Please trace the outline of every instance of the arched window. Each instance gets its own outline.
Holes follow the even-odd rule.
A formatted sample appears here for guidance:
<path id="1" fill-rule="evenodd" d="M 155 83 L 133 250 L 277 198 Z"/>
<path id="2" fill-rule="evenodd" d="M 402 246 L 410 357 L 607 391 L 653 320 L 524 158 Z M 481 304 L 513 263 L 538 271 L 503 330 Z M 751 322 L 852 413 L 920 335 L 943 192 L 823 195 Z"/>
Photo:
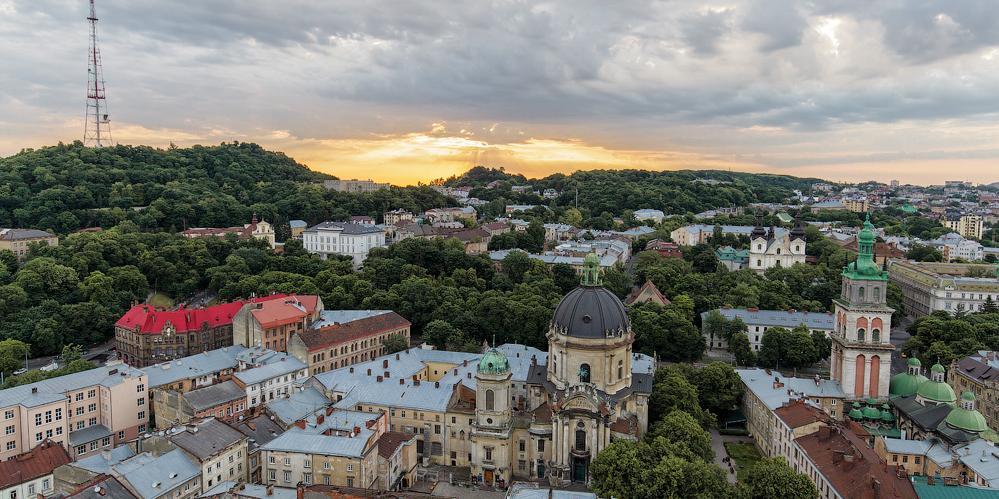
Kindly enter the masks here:
<path id="1" fill-rule="evenodd" d="M 880 288 L 876 286 L 873 290 L 873 300 L 876 302 L 880 302 L 881 298 Z"/>
<path id="2" fill-rule="evenodd" d="M 586 431 L 582 428 L 577 428 L 575 435 L 575 449 L 578 451 L 585 451 L 586 447 Z"/>
<path id="3" fill-rule="evenodd" d="M 763 248 L 764 247 L 760 244 L 758 244 L 757 247 L 757 249 L 761 251 Z"/>
<path id="4" fill-rule="evenodd" d="M 872 329 L 872 334 L 871 338 L 873 343 L 880 343 L 880 330 L 878 329 Z"/>
<path id="5" fill-rule="evenodd" d="M 494 410 L 494 392 L 491 390 L 486 390 L 485 395 L 485 400 L 486 410 Z"/>
<path id="6" fill-rule="evenodd" d="M 777 248 L 776 250 L 776 254 L 779 255 L 781 254 L 781 248 Z"/>
<path id="7" fill-rule="evenodd" d="M 800 245 L 796 245 L 794 249 L 794 250 L 796 253 L 800 252 Z"/>
<path id="8" fill-rule="evenodd" d="M 762 261 L 763 260 L 759 259 L 757 261 L 757 266 L 762 266 Z"/>
<path id="9" fill-rule="evenodd" d="M 618 365 L 618 380 L 623 379 L 623 360 L 619 360 Z"/>
<path id="10" fill-rule="evenodd" d="M 590 366 L 586 363 L 582 363 L 579 369 L 579 381 L 582 383 L 590 383 Z"/>
<path id="11" fill-rule="evenodd" d="M 861 328 L 860 327 L 857 331 L 857 341 L 862 342 L 866 341 L 865 340 L 865 329 Z"/>
<path id="12" fill-rule="evenodd" d="M 858 296 L 859 300 L 864 300 L 865 298 L 865 289 L 862 285 L 858 290 Z"/>

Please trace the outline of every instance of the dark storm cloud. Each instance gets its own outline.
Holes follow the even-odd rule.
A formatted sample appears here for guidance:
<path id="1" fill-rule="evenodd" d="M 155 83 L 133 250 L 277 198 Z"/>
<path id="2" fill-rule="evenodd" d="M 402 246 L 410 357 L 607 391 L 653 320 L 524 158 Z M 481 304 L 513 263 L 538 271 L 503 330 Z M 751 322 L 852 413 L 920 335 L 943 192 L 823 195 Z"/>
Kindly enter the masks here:
<path id="1" fill-rule="evenodd" d="M 999 43 L 999 5 L 992 1 L 877 1 L 795 2 L 752 0 L 707 4 L 701 1 L 503 1 L 435 2 L 204 0 L 200 1 L 98 0 L 111 95 L 130 121 L 165 127 L 239 126 L 252 122 L 269 129 L 310 128 L 322 133 L 421 116 L 473 121 L 515 121 L 528 124 L 661 122 L 670 125 L 771 126 L 809 130 L 852 123 L 886 123 L 899 120 L 964 119 L 991 114 L 998 109 L 996 62 L 984 56 Z M 0 51 L 9 69 L 0 75 L 0 96 L 47 112 L 62 113 L 79 104 L 82 53 L 86 44 L 85 1 L 0 0 L 0 9 L 5 8 L 0 33 L 8 42 Z"/>

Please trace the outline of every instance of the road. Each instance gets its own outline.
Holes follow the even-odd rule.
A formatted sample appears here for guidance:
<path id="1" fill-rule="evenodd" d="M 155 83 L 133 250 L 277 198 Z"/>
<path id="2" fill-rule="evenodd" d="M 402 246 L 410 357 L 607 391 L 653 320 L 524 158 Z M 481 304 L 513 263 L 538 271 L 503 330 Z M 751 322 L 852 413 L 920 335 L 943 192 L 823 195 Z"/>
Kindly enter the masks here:
<path id="1" fill-rule="evenodd" d="M 906 330 L 914 321 L 914 319 L 906 316 L 901 319 L 898 324 L 894 324 L 891 331 L 890 342 L 896 347 L 896 351 L 892 354 L 892 365 L 891 372 L 894 374 L 906 371 L 906 363 L 907 359 L 902 357 L 900 347 L 909 339 L 910 335 Z"/>
<path id="2" fill-rule="evenodd" d="M 91 360 L 103 362 L 106 358 L 109 351 L 113 349 L 114 345 L 113 338 L 84 352 L 83 358 L 86 360 Z M 58 356 L 47 356 L 28 359 L 27 368 L 30 370 L 38 369 L 56 360 Z"/>

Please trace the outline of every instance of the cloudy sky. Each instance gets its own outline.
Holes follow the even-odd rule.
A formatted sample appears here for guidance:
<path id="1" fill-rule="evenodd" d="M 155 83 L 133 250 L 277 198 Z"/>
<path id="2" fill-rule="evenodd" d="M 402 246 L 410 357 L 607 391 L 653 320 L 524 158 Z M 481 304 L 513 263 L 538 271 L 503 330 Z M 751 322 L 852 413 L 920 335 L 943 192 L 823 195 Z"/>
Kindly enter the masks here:
<path id="1" fill-rule="evenodd" d="M 253 141 L 283 151 L 314 168 L 346 178 L 371 178 L 405 184 L 452 174 L 480 163 L 534 176 L 590 168 L 710 168 L 776 172 L 841 180 L 894 179 L 923 184 L 951 179 L 999 181 L 999 4 L 992 0 L 832 0 L 796 2 L 778 0 L 554 1 L 190 0 L 97 0 L 101 43 L 114 138 L 121 143 L 158 145 Z M 87 70 L 86 0 L 0 0 L 0 155 L 82 137 Z"/>

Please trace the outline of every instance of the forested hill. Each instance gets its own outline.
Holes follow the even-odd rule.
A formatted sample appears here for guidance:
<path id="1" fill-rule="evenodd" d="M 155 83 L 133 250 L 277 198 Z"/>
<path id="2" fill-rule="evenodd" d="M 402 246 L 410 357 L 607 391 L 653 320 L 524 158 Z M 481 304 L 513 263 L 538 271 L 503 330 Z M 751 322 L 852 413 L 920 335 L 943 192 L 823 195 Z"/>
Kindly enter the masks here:
<path id="1" fill-rule="evenodd" d="M 510 186 L 529 184 L 539 191 L 551 187 L 562 194 L 553 203 L 559 206 L 575 205 L 577 188 L 579 207 L 595 215 L 604 212 L 619 214 L 624 210 L 643 208 L 660 209 L 668 213 L 695 213 L 709 209 L 730 206 L 743 206 L 752 202 L 782 202 L 796 189 L 806 191 L 811 184 L 822 180 L 781 175 L 705 170 L 650 171 L 638 170 L 596 170 L 575 172 L 569 175 L 555 174 L 539 179 L 528 179 L 521 175 L 512 175 L 501 170 L 477 166 L 460 176 L 447 179 L 443 182 L 450 186 L 466 185 L 476 187 L 471 195 L 487 200 L 493 200 L 500 196 L 520 202 L 550 203 L 530 194 L 522 195 L 510 192 Z M 499 180 L 497 189 L 485 189 L 486 184 Z"/>
<path id="2" fill-rule="evenodd" d="M 248 223 L 254 213 L 269 221 L 281 223 L 291 219 L 303 219 L 310 223 L 362 214 L 376 216 L 386 210 L 400 207 L 415 210 L 444 205 L 448 201 L 428 188 L 397 189 L 364 195 L 350 195 L 327 191 L 316 183 L 334 177 L 310 170 L 282 153 L 268 151 L 253 143 L 223 143 L 217 146 L 159 149 L 146 146 L 121 146 L 93 149 L 77 143 L 30 149 L 0 160 L 0 227 L 18 227 L 48 229 L 62 234 L 86 227 L 111 227 L 125 220 L 134 221 L 140 229 L 176 231 L 188 227 L 232 226 Z"/>

